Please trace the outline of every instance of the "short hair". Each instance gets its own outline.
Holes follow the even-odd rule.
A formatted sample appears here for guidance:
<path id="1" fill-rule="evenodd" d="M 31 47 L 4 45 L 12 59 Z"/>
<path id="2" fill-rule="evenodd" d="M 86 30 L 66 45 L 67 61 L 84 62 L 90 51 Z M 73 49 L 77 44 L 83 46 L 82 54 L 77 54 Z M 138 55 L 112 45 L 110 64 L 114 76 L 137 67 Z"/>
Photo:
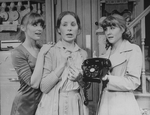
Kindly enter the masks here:
<path id="1" fill-rule="evenodd" d="M 81 29 L 81 25 L 80 20 L 77 14 L 71 11 L 63 11 L 65 12 L 61 12 L 59 16 L 58 16 L 56 28 L 59 29 L 61 22 L 62 18 L 67 15 L 71 15 L 75 18 L 79 29 Z"/>
<path id="2" fill-rule="evenodd" d="M 122 38 L 127 40 L 130 41 L 131 41 L 131 36 L 132 38 L 131 32 L 128 27 L 127 28 L 126 22 L 123 16 L 122 16 L 118 14 L 115 14 L 111 15 L 107 17 L 106 16 L 106 20 L 105 18 L 101 25 L 104 31 L 106 28 L 106 27 L 110 27 L 113 26 L 121 28 L 120 29 L 124 28 L 125 30 L 125 31 L 122 36 Z"/>
<path id="3" fill-rule="evenodd" d="M 125 31 L 124 31 L 122 35 L 122 39 L 125 39 L 129 41 L 130 43 L 132 39 L 132 35 L 131 32 L 128 27 L 127 27 L 125 18 L 122 16 L 118 14 L 113 14 L 111 15 L 110 15 L 104 19 L 104 20 L 101 24 L 102 27 L 104 31 L 105 31 L 107 27 L 116 26 L 114 27 L 119 27 L 120 29 L 124 28 Z M 107 49 L 110 45 L 111 47 L 111 45 L 106 38 L 106 47 Z"/>

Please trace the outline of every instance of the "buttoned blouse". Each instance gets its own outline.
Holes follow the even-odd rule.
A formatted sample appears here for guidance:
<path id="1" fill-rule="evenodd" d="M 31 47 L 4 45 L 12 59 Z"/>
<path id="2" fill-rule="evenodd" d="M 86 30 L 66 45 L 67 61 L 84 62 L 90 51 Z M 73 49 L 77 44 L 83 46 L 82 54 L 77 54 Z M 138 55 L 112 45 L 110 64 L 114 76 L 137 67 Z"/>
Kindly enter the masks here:
<path id="1" fill-rule="evenodd" d="M 89 115 L 87 114 L 82 114 L 80 113 L 84 113 L 80 111 L 84 111 L 83 108 L 84 105 L 81 99 L 81 94 L 84 99 L 83 95 L 81 93 L 82 89 L 80 87 L 77 81 L 73 81 L 71 80 L 69 75 L 68 74 L 68 66 L 66 66 L 64 70 L 59 79 L 58 78 L 58 77 L 54 71 L 62 62 L 63 61 L 65 60 L 63 56 L 65 51 L 70 53 L 71 60 L 74 64 L 80 71 L 82 62 L 87 58 L 87 53 L 76 44 L 73 50 L 68 49 L 63 45 L 62 41 L 58 41 L 56 45 L 51 48 L 48 52 L 45 57 L 45 61 L 44 65 L 43 76 L 41 83 L 41 89 L 44 93 L 41 101 L 39 105 L 37 110 L 36 115 L 59 115 L 59 112 L 64 112 L 60 114 L 67 115 L 71 112 L 73 112 L 72 109 L 74 109 L 75 113 L 73 114 L 78 115 Z M 59 109 L 60 105 L 65 108 L 64 110 L 61 108 L 60 107 Z M 70 102 L 71 104 L 71 105 L 69 104 Z"/>
<path id="2" fill-rule="evenodd" d="M 51 76 L 55 76 L 57 78 L 56 74 L 54 72 L 55 68 L 59 66 L 62 62 L 64 57 L 63 56 L 64 49 L 66 52 L 70 52 L 71 59 L 72 61 L 79 70 L 81 70 L 81 65 L 84 60 L 85 58 L 86 60 L 87 54 L 87 53 L 76 44 L 75 45 L 74 49 L 72 50 L 68 49 L 63 45 L 62 41 L 58 41 L 58 42 L 55 46 L 51 48 L 49 52 L 47 54 L 45 58 L 44 70 L 43 75 L 41 86 L 41 89 L 44 91 L 48 89 L 46 88 L 48 88 L 50 84 L 49 83 L 50 78 L 51 80 Z M 65 69 L 62 74 L 60 78 L 61 78 L 61 82 L 58 83 L 61 84 L 61 90 L 66 91 L 74 90 L 79 89 L 79 85 L 78 82 L 73 82 L 75 81 L 70 80 L 68 73 L 69 73 L 68 71 L 68 67 L 65 67 Z"/>

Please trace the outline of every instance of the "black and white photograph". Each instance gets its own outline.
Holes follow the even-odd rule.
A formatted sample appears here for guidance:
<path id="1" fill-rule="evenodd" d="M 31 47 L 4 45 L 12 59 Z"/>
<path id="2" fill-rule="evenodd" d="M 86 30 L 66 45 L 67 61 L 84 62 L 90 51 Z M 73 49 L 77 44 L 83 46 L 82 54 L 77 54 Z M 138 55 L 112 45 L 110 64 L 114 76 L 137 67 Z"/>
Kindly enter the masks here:
<path id="1" fill-rule="evenodd" d="M 150 115 L 150 0 L 0 0 L 0 115 Z"/>

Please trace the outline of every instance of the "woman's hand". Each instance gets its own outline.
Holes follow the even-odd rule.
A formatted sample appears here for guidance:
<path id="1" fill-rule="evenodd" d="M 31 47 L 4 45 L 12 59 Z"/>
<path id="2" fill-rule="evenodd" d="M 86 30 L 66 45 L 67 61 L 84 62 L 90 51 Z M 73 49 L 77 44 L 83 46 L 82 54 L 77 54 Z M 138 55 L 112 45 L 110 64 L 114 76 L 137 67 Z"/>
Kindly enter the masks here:
<path id="1" fill-rule="evenodd" d="M 67 50 L 62 48 L 61 51 L 60 51 L 62 56 L 61 63 L 60 65 L 65 66 L 67 65 L 68 60 L 71 56 L 71 52 L 67 51 Z"/>
<path id="2" fill-rule="evenodd" d="M 108 76 L 110 76 L 106 74 L 102 79 L 104 81 L 108 80 Z"/>
<path id="3" fill-rule="evenodd" d="M 69 65 L 69 74 L 68 72 L 69 76 L 69 79 L 73 81 L 77 81 L 82 78 L 82 73 L 81 75 L 82 72 L 73 65 Z"/>
<path id="4" fill-rule="evenodd" d="M 50 49 L 54 44 L 55 43 L 47 43 L 49 44 L 44 44 L 41 48 L 39 54 L 41 54 L 45 55 Z"/>
<path id="5" fill-rule="evenodd" d="M 109 80 L 109 75 L 111 75 L 110 71 L 108 71 L 108 73 L 101 79 L 104 81 Z"/>
<path id="6" fill-rule="evenodd" d="M 102 86 L 103 90 L 107 85 L 109 81 L 109 79 L 110 71 L 109 73 L 105 75 L 102 79 L 103 88 Z"/>

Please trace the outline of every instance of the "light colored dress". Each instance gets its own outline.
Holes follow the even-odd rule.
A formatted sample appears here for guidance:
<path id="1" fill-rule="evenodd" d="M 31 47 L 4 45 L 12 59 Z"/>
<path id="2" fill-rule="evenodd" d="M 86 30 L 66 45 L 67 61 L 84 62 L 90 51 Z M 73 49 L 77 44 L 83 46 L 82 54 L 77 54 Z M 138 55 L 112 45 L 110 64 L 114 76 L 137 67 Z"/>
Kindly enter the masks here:
<path id="1" fill-rule="evenodd" d="M 87 107 L 83 104 L 84 100 L 83 90 L 82 89 L 77 82 L 70 80 L 70 76 L 68 74 L 68 67 L 66 67 L 63 72 L 61 76 L 61 78 L 47 94 L 44 93 L 41 101 L 39 105 L 37 110 L 36 115 L 88 115 L 88 111 Z M 57 80 L 57 78 L 56 74 L 54 72 L 55 68 L 60 65 L 60 64 L 63 60 L 64 57 L 62 56 L 63 50 L 69 51 L 73 62 L 78 69 L 81 69 L 81 65 L 84 60 L 86 59 L 87 55 L 87 53 L 76 44 L 74 50 L 72 51 L 69 50 L 64 47 L 61 41 L 57 41 L 59 42 L 53 47 L 50 50 L 47 54 L 45 58 L 44 71 L 42 80 L 41 84 L 41 88 L 42 90 L 46 90 L 49 86 L 49 81 L 52 81 L 51 76 L 55 76 Z"/>
<path id="2" fill-rule="evenodd" d="M 134 44 L 132 44 L 126 40 L 124 40 L 117 52 L 111 55 L 110 56 L 111 48 L 109 48 L 105 55 L 104 55 L 101 57 L 109 58 L 112 64 L 112 67 L 111 74 L 109 77 L 109 81 L 106 88 L 104 89 L 100 104 L 97 111 L 98 115 L 141 115 L 140 109 L 138 105 L 133 92 L 140 84 L 140 80 L 142 65 L 142 55 L 140 47 Z"/>

